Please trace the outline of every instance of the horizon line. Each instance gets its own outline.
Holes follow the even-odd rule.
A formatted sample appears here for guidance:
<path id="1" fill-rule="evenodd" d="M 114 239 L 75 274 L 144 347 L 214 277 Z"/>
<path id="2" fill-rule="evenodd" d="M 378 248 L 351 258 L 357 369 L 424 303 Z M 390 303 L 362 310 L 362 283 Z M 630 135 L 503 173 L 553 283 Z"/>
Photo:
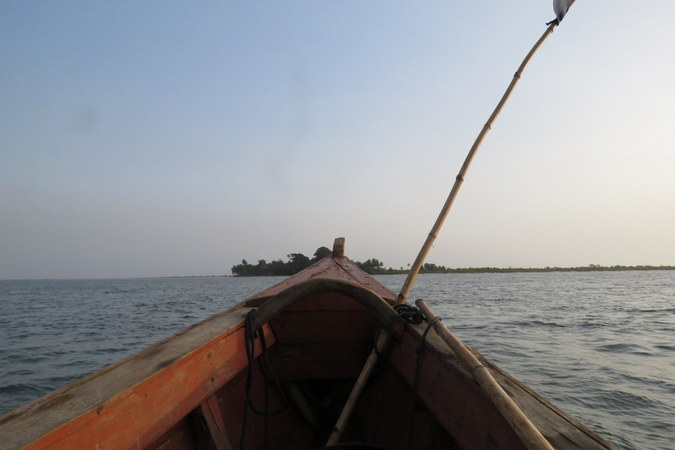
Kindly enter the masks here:
<path id="1" fill-rule="evenodd" d="M 584 266 L 571 266 L 567 267 L 557 266 L 533 267 L 500 267 L 494 266 L 450 268 L 433 264 L 437 267 L 446 271 L 432 272 L 422 270 L 419 274 L 450 274 L 459 272 L 464 273 L 489 273 L 546 272 L 573 271 L 604 271 L 675 270 L 675 265 L 617 265 L 607 266 L 595 264 L 591 264 Z M 108 277 L 62 277 L 18 278 L 0 278 L 0 281 L 83 281 L 106 280 L 124 280 L 188 278 L 237 278 L 258 277 L 262 276 L 247 276 L 218 274 L 216 275 L 175 275 Z M 377 273 L 374 275 L 394 275 L 407 273 L 410 269 L 396 269 L 392 267 L 381 269 L 385 272 L 389 271 L 392 273 Z M 292 275 L 274 275 L 268 277 L 287 277 Z"/>

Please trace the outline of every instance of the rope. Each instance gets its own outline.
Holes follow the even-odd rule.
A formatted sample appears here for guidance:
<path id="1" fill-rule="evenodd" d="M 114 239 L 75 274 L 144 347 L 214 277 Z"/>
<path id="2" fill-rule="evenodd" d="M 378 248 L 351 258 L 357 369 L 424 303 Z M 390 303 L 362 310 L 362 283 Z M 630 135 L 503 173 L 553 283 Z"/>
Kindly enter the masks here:
<path id="1" fill-rule="evenodd" d="M 260 411 L 253 403 L 251 394 L 253 390 L 253 372 L 255 360 L 255 346 L 256 332 L 253 328 L 253 323 L 255 310 L 250 310 L 245 317 L 244 328 L 245 338 L 244 343 L 248 362 L 247 369 L 245 391 L 245 403 L 239 449 L 244 450 L 244 440 L 246 432 L 247 420 L 247 413 L 249 409 L 257 415 L 264 417 L 264 448 L 268 448 L 268 429 L 267 418 L 278 414 L 282 412 L 288 407 L 289 403 L 285 392 L 277 375 L 269 361 L 265 336 L 262 328 L 258 334 L 262 350 L 262 356 L 268 371 L 283 399 L 283 403 L 281 407 L 275 411 L 269 412 L 269 399 L 268 384 L 264 382 L 264 409 Z"/>
<path id="2" fill-rule="evenodd" d="M 419 324 L 425 320 L 422 312 L 416 306 L 408 304 L 400 304 L 393 307 L 396 312 L 396 315 L 392 316 L 386 324 L 379 326 L 376 330 L 373 338 L 374 342 L 373 348 L 379 359 L 382 355 L 377 347 L 377 339 L 384 330 L 390 331 L 394 323 L 401 319 L 402 319 L 411 324 Z"/>
<path id="3" fill-rule="evenodd" d="M 419 346 L 416 351 L 417 355 L 416 360 L 416 365 L 414 377 L 413 382 L 413 390 L 414 400 L 417 405 L 419 402 L 418 391 L 418 387 L 419 375 L 421 371 L 421 356 L 424 351 L 426 347 L 426 339 L 429 332 L 438 321 L 443 319 L 437 316 L 427 324 L 427 326 L 421 337 Z"/>
<path id="4" fill-rule="evenodd" d="M 394 306 L 394 310 L 396 311 L 398 316 L 410 323 L 414 324 L 418 324 L 423 323 L 424 317 L 421 311 L 415 306 L 403 303 Z"/>
<path id="5" fill-rule="evenodd" d="M 412 423 L 409 435 L 408 448 L 412 448 L 412 440 L 415 428 L 414 411 L 422 405 L 421 401 L 418 395 L 418 389 L 419 377 L 421 370 L 421 363 L 422 361 L 421 356 L 426 347 L 426 339 L 429 332 L 433 327 L 436 322 L 442 320 L 439 316 L 428 323 L 421 337 L 419 346 L 416 350 L 416 359 L 412 390 L 413 400 L 412 418 L 411 423 Z M 418 309 L 419 313 L 424 317 L 421 311 L 417 308 L 414 309 Z"/>

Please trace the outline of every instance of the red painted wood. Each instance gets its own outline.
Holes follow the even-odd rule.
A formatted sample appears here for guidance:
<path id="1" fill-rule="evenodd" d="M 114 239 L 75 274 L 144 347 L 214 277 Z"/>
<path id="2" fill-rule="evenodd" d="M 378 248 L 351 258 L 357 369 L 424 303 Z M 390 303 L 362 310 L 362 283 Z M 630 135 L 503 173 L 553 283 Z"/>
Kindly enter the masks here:
<path id="1" fill-rule="evenodd" d="M 278 344 L 270 350 L 270 359 L 280 378 L 285 380 L 351 378 L 357 377 L 372 347 L 372 341 L 342 341 L 344 342 L 326 343 Z"/>
<path id="2" fill-rule="evenodd" d="M 136 385 L 30 444 L 27 448 L 143 448 L 154 442 L 221 386 L 245 368 L 247 364 L 246 354 L 240 350 L 244 347 L 244 329 L 240 327 L 221 335 Z M 269 345 L 274 344 L 274 337 L 267 325 L 264 332 Z M 256 352 L 260 354 L 260 348 L 256 345 Z"/>
<path id="3" fill-rule="evenodd" d="M 189 420 L 185 418 L 172 427 L 163 435 L 151 447 L 158 450 L 178 450 L 194 448 L 197 441 L 194 435 L 192 427 Z"/>
<path id="4" fill-rule="evenodd" d="M 314 441 L 314 434 L 309 426 L 301 417 L 293 405 L 289 404 L 288 408 L 267 418 L 267 425 L 264 417 L 257 415 L 248 408 L 246 415 L 246 425 L 244 439 L 244 449 L 264 449 L 265 433 L 272 449 L 283 449 L 314 450 L 319 447 Z M 246 393 L 245 389 L 246 381 L 246 372 L 242 372 L 235 377 L 218 391 L 217 396 L 228 427 L 228 434 L 236 448 L 239 448 L 244 417 Z M 253 390 L 251 400 L 257 409 L 264 409 L 265 401 L 265 389 L 268 396 L 268 411 L 276 411 L 285 404 L 275 384 L 264 375 L 259 363 L 255 364 L 253 374 Z"/>
<path id="5" fill-rule="evenodd" d="M 289 342 L 297 343 L 306 342 L 312 342 L 319 343 L 348 341 L 368 339 L 373 343 L 376 324 L 372 317 L 360 311 L 334 311 L 305 311 L 297 312 L 291 311 L 280 314 L 271 321 L 275 333 L 280 341 L 284 343 Z"/>
<path id="6" fill-rule="evenodd" d="M 301 311 L 330 311 L 334 310 L 343 311 L 358 311 L 370 314 L 370 310 L 360 302 L 342 293 L 329 292 L 326 292 L 316 295 L 300 300 L 284 309 L 284 312 Z"/>
<path id="7" fill-rule="evenodd" d="M 207 400 L 200 405 L 200 410 L 206 422 L 207 426 L 217 450 L 235 450 L 229 439 L 227 434 L 222 411 L 215 395 L 211 395 Z"/>
<path id="8" fill-rule="evenodd" d="M 278 341 L 277 345 L 270 350 L 270 355 L 279 377 L 289 380 L 298 379 L 314 379 L 355 378 L 359 373 L 374 343 L 377 323 L 364 306 L 351 298 L 339 293 L 323 293 L 299 301 L 271 320 L 271 324 Z"/>
<path id="9" fill-rule="evenodd" d="M 500 413 L 467 374 L 428 345 L 420 355 L 421 359 L 418 384 L 418 394 L 420 398 L 441 424 L 462 448 L 481 449 L 501 448 L 516 449 L 525 449 L 524 445 Z M 412 386 L 417 363 L 417 350 L 419 346 L 419 337 L 410 332 L 405 332 L 399 344 L 393 347 L 391 353 L 391 362 Z"/>
<path id="10" fill-rule="evenodd" d="M 355 441 L 367 442 L 391 450 L 405 450 L 422 448 L 445 449 L 451 450 L 457 448 L 443 427 L 439 425 L 429 410 L 417 404 L 408 383 L 386 362 L 385 367 L 375 374 L 363 394 L 343 436 L 342 442 Z"/>
<path id="11" fill-rule="evenodd" d="M 362 270 L 353 262 L 349 258 L 343 257 L 345 258 L 336 258 L 335 261 L 348 275 L 349 279 L 369 289 L 377 294 L 384 299 L 394 303 L 398 295 L 397 294 L 385 287 L 373 277 Z"/>
<path id="12" fill-rule="evenodd" d="M 381 284 L 371 276 L 362 271 L 351 261 L 345 257 L 327 257 L 312 266 L 277 284 L 249 298 L 245 302 L 247 306 L 258 306 L 268 299 L 281 292 L 287 288 L 294 285 L 307 280 L 320 277 L 327 278 L 336 278 L 360 284 L 365 287 L 371 290 L 384 299 L 390 302 L 394 302 L 396 298 L 396 294 Z"/>

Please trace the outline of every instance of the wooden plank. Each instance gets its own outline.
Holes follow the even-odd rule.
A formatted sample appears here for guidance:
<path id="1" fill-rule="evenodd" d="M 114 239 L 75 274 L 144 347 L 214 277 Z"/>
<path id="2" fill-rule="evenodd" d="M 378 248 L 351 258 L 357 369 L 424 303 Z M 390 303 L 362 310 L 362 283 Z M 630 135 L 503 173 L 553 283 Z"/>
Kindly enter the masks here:
<path id="1" fill-rule="evenodd" d="M 290 381 L 283 382 L 283 387 L 290 401 L 292 401 L 299 413 L 315 432 L 320 431 L 321 427 L 320 415 L 315 407 L 315 405 L 311 403 L 301 388 L 296 382 Z"/>
<path id="2" fill-rule="evenodd" d="M 245 300 L 245 305 L 251 307 L 259 306 L 268 299 L 280 293 L 289 287 L 314 278 L 330 278 L 339 279 L 360 284 L 364 287 L 371 290 L 384 299 L 393 304 L 396 298 L 396 294 L 384 286 L 372 277 L 360 269 L 346 257 L 327 257 L 310 267 L 259 293 Z"/>
<path id="3" fill-rule="evenodd" d="M 339 237 L 334 240 L 334 243 L 332 253 L 332 257 L 335 258 L 340 257 L 344 257 L 345 242 L 345 238 L 343 237 Z"/>
<path id="4" fill-rule="evenodd" d="M 163 360 L 158 364 L 153 356 L 157 354 L 170 355 L 173 346 L 180 348 L 203 334 L 206 330 L 199 330 L 165 341 L 161 347 L 156 346 L 112 368 L 82 382 L 71 385 L 19 417 L 0 428 L 0 441 L 11 447 L 43 448 L 52 446 L 59 447 L 142 447 L 154 442 L 222 385 L 246 367 L 247 363 L 244 347 L 244 334 L 240 311 L 238 323 L 187 353 L 177 352 L 183 355 L 176 359 Z M 265 331 L 268 345 L 272 345 L 275 337 L 267 325 Z M 152 371 L 137 381 L 136 370 L 141 373 Z M 52 426 L 56 417 L 63 421 L 59 426 Z M 257 345 L 256 352 L 261 353 Z"/>
<path id="5" fill-rule="evenodd" d="M 223 414 L 221 410 L 217 399 L 215 395 L 210 395 L 208 399 L 200 404 L 200 411 L 204 417 L 207 426 L 217 450 L 235 450 L 227 435 Z"/>
<path id="6" fill-rule="evenodd" d="M 196 441 L 190 421 L 187 418 L 180 421 L 166 432 L 153 446 L 156 450 L 180 450 L 194 447 Z"/>
<path id="7" fill-rule="evenodd" d="M 430 412 L 415 401 L 408 383 L 388 364 L 386 369 L 373 376 L 363 393 L 343 435 L 342 442 L 367 442 L 388 450 L 433 449 L 458 450 L 454 443 L 443 427 L 437 424 L 437 421 Z"/>
<path id="8" fill-rule="evenodd" d="M 359 340 L 369 340 L 374 344 L 374 330 L 378 327 L 373 317 L 362 311 L 288 311 L 274 318 L 271 322 L 278 340 L 282 343 L 300 343 L 304 342 L 317 343 L 335 342 Z"/>
<path id="9" fill-rule="evenodd" d="M 312 343 L 278 344 L 269 350 L 269 356 L 270 362 L 279 378 L 285 380 L 356 378 L 372 346 L 372 340 L 365 341 L 349 341 L 322 343 Z"/>
<path id="10" fill-rule="evenodd" d="M 157 371 L 209 341 L 222 338 L 241 327 L 241 323 L 248 309 L 238 306 L 226 312 L 215 315 L 176 334 L 138 353 L 128 357 L 93 374 L 76 381 L 13 411 L 0 418 L 0 442 L 27 442 L 95 407 L 128 387 L 140 382 Z M 70 407 L 59 410 L 58 406 L 67 402 Z"/>
<path id="11" fill-rule="evenodd" d="M 460 448 L 482 449 L 493 448 L 526 449 L 521 441 L 501 415 L 473 382 L 468 374 L 456 364 L 449 363 L 441 352 L 434 348 L 428 348 L 418 356 L 421 358 L 417 393 L 420 399 L 458 444 Z M 420 339 L 409 332 L 404 334 L 400 344 L 392 347 L 391 362 L 412 386 L 417 366 L 417 351 Z M 444 348 L 443 342 L 431 333 L 427 340 Z"/>
<path id="12" fill-rule="evenodd" d="M 324 292 L 317 295 L 313 295 L 306 298 L 301 299 L 285 308 L 284 313 L 303 311 L 351 311 L 368 312 L 369 308 L 360 302 L 344 294 L 336 292 Z"/>
<path id="13" fill-rule="evenodd" d="M 348 275 L 350 280 L 357 283 L 374 292 L 384 299 L 393 303 L 396 300 L 397 294 L 385 287 L 373 277 L 361 269 L 352 261 L 350 259 L 345 257 L 346 258 L 336 258 L 335 261 Z"/>
<path id="14" fill-rule="evenodd" d="M 277 413 L 266 418 L 254 413 L 249 409 L 246 414 L 246 429 L 243 441 L 243 449 L 264 449 L 265 431 L 267 428 L 267 440 L 274 445 L 270 448 L 307 449 L 315 448 L 313 444 L 314 435 L 309 426 L 300 416 L 293 405 Z M 243 425 L 246 396 L 246 386 L 247 374 L 244 370 L 219 390 L 217 394 L 221 409 L 227 419 L 228 430 L 230 439 L 238 446 L 242 438 L 241 433 Z M 250 400 L 258 409 L 263 409 L 265 405 L 265 397 L 268 396 L 268 411 L 278 411 L 284 404 L 283 399 L 275 384 L 263 374 L 259 363 L 254 366 L 252 381 L 253 385 Z"/>
<path id="15" fill-rule="evenodd" d="M 529 419 L 495 380 L 488 369 L 470 352 L 466 346 L 439 321 L 437 316 L 433 313 L 422 299 L 418 299 L 415 304 L 423 313 L 425 317 L 433 327 L 436 333 L 454 353 L 460 362 L 469 372 L 474 380 L 480 387 L 483 393 L 498 410 L 528 449 L 533 450 L 554 450 L 551 445 Z"/>
<path id="16" fill-rule="evenodd" d="M 253 307 L 259 306 L 266 300 L 280 293 L 286 289 L 299 283 L 315 278 L 346 278 L 344 273 L 331 257 L 327 257 L 310 267 L 276 284 L 269 288 L 264 290 L 245 300 L 246 306 Z"/>
<path id="17" fill-rule="evenodd" d="M 350 297 L 367 307 L 374 318 L 382 325 L 390 324 L 392 319 L 396 314 L 392 307 L 374 292 L 365 288 L 358 284 L 340 279 L 321 278 L 308 280 L 291 287 L 274 297 L 272 301 L 265 303 L 258 308 L 253 319 L 253 326 L 254 330 L 262 324 L 271 320 L 296 303 L 303 302 L 312 297 L 327 295 L 333 295 L 337 293 Z"/>
<path id="18" fill-rule="evenodd" d="M 475 423 L 480 427 L 481 421 L 485 419 L 476 406 L 488 400 L 479 393 L 477 386 L 472 382 L 469 374 L 458 364 L 455 356 L 433 332 L 427 336 L 427 345 L 422 362 L 423 372 L 432 371 L 432 376 L 424 375 L 425 381 L 420 381 L 420 394 L 424 402 L 445 425 L 451 434 L 458 430 L 470 439 L 476 433 L 481 434 L 480 429 L 471 431 L 443 410 L 449 406 L 464 412 L 457 418 L 470 424 Z M 467 345 L 467 348 L 486 366 L 496 380 L 547 439 L 557 449 L 617 449 L 614 445 L 608 442 L 581 424 L 575 419 L 554 406 L 523 384 L 511 377 L 494 363 Z M 400 346 L 395 346 L 392 352 L 392 362 L 407 380 L 412 383 L 416 363 L 409 355 L 419 346 L 419 339 L 426 325 L 408 325 Z M 464 386 L 465 392 L 458 391 L 454 393 L 448 389 L 449 385 Z M 481 445 L 477 442 L 471 442 L 469 448 Z M 495 409 L 488 404 L 486 412 L 491 409 L 494 413 Z M 481 400 L 470 400 L 471 397 L 484 398 Z"/>

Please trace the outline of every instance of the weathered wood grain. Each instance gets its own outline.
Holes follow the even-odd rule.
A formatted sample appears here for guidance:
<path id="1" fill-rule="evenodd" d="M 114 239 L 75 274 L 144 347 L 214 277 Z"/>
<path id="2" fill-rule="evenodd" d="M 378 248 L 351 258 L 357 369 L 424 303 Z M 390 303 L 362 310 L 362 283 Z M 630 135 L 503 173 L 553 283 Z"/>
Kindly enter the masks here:
<path id="1" fill-rule="evenodd" d="M 252 307 L 259 306 L 272 297 L 282 292 L 290 287 L 311 279 L 320 278 L 329 278 L 340 279 L 346 281 L 350 281 L 359 285 L 372 291 L 380 297 L 392 304 L 395 300 L 396 294 L 381 284 L 371 276 L 362 271 L 351 261 L 346 257 L 327 257 L 314 265 L 255 295 L 245 300 L 245 304 Z"/>
<path id="2" fill-rule="evenodd" d="M 243 318 L 247 309 L 239 307 L 226 313 L 217 315 L 114 365 L 59 390 L 3 417 L 0 426 L 0 448 L 18 448 L 80 447 L 101 448 L 112 446 L 130 448 L 140 448 L 154 441 L 246 366 L 247 362 L 243 349 Z M 268 345 L 274 343 L 274 336 L 267 326 L 266 331 Z"/>
<path id="3" fill-rule="evenodd" d="M 466 369 L 459 363 L 456 356 L 435 333 L 431 332 L 427 335 L 425 351 L 421 353 L 419 394 L 425 406 L 429 408 L 462 448 L 483 448 L 487 441 L 496 442 L 508 442 L 517 437 L 480 389 Z M 466 346 L 490 372 L 493 377 L 555 449 L 617 449 L 613 444 L 605 440 L 570 416 L 560 410 L 505 372 L 494 363 L 469 346 Z M 392 347 L 391 362 L 409 383 L 413 383 L 417 362 L 411 355 L 419 348 L 419 342 L 427 323 L 418 325 L 407 325 L 400 343 Z M 488 437 L 493 432 L 499 437 Z"/>

